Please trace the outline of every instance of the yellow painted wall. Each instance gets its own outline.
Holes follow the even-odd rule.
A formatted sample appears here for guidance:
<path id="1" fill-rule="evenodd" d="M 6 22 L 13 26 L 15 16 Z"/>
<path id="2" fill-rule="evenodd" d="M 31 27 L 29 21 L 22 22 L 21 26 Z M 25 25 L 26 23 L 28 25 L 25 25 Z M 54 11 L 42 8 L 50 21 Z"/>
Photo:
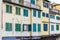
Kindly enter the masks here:
<path id="1" fill-rule="evenodd" d="M 41 16 L 41 35 L 46 35 L 44 36 L 49 35 L 49 18 L 45 17 L 42 17 L 42 13 Z M 44 7 L 43 6 L 43 1 L 42 0 L 38 0 L 37 3 L 39 5 L 40 5 L 42 12 L 49 13 L 49 9 Z M 43 20 L 47 25 L 48 23 L 48 31 L 44 31 L 43 28 L 43 23 L 44 25 Z"/>
<path id="2" fill-rule="evenodd" d="M 53 7 L 55 8 L 53 9 L 60 10 L 60 5 L 57 5 Z"/>

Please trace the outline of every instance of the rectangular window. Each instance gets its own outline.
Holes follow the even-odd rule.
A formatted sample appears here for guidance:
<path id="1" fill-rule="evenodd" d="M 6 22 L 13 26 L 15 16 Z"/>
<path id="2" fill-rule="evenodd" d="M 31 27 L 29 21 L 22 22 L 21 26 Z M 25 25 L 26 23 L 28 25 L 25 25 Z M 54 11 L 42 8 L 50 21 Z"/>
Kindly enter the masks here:
<path id="1" fill-rule="evenodd" d="M 46 14 L 46 17 L 49 17 L 49 14 Z"/>
<path id="2" fill-rule="evenodd" d="M 38 18 L 42 17 L 41 16 L 41 11 L 38 11 Z"/>
<path id="3" fill-rule="evenodd" d="M 28 25 L 28 31 L 31 31 L 32 28 L 31 25 Z"/>
<path id="4" fill-rule="evenodd" d="M 28 31 L 28 25 L 27 24 L 23 24 L 23 31 Z"/>
<path id="5" fill-rule="evenodd" d="M 8 13 L 12 13 L 12 6 L 8 5 L 6 5 L 6 12 Z"/>
<path id="6" fill-rule="evenodd" d="M 31 4 L 34 4 L 35 6 L 35 0 L 31 0 Z"/>
<path id="7" fill-rule="evenodd" d="M 21 24 L 15 24 L 15 31 L 21 31 Z"/>
<path id="8" fill-rule="evenodd" d="M 20 15 L 20 8 L 16 7 L 16 15 Z"/>
<path id="9" fill-rule="evenodd" d="M 33 32 L 36 32 L 36 25 L 37 24 L 33 23 Z"/>
<path id="10" fill-rule="evenodd" d="M 59 25 L 56 25 L 56 30 L 59 30 Z"/>
<path id="11" fill-rule="evenodd" d="M 47 24 L 43 24 L 44 28 L 44 31 L 47 31 L 48 29 L 48 25 Z"/>
<path id="12" fill-rule="evenodd" d="M 50 14 L 50 18 L 55 19 L 55 16 L 52 14 Z"/>
<path id="13" fill-rule="evenodd" d="M 6 23 L 6 31 L 12 31 L 12 23 Z"/>
<path id="14" fill-rule="evenodd" d="M 41 30 L 41 26 L 42 25 L 38 24 L 38 32 L 42 31 Z"/>
<path id="15" fill-rule="evenodd" d="M 47 8 L 49 7 L 48 3 L 44 2 L 43 1 L 43 6 Z"/>
<path id="16" fill-rule="evenodd" d="M 60 20 L 60 17 L 58 16 L 55 17 L 57 18 L 55 19 Z"/>
<path id="17" fill-rule="evenodd" d="M 36 17 L 36 10 L 33 10 L 33 16 Z"/>
<path id="18" fill-rule="evenodd" d="M 20 3 L 22 3 L 22 0 L 17 1 Z"/>
<path id="19" fill-rule="evenodd" d="M 28 17 L 28 10 L 26 9 L 24 9 L 23 14 L 24 16 Z"/>
<path id="20" fill-rule="evenodd" d="M 51 25 L 51 31 L 54 31 L 54 25 Z"/>
<path id="21" fill-rule="evenodd" d="M 45 13 L 43 11 L 42 16 L 45 17 Z"/>

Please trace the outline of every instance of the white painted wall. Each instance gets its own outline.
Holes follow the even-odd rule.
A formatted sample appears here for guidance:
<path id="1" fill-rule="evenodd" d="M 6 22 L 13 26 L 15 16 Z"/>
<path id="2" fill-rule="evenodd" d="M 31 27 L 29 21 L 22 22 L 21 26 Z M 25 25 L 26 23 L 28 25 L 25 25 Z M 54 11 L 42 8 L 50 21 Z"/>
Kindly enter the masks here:
<path id="1" fill-rule="evenodd" d="M 12 5 L 12 14 L 6 13 L 6 5 L 7 3 L 6 3 L 4 4 L 3 5 L 3 31 L 2 29 L 3 33 L 2 37 L 3 35 L 3 37 L 10 36 L 29 36 L 31 34 L 29 32 L 25 31 L 26 32 L 20 31 L 22 32 L 16 32 L 15 29 L 15 23 L 26 24 L 30 24 L 30 11 L 27 12 L 29 12 L 28 16 L 29 15 L 28 17 L 24 17 L 23 14 L 23 9 L 25 8 L 20 7 L 21 9 L 21 15 L 16 15 L 15 12 L 16 14 L 15 9 L 16 6 L 14 5 Z M 7 22 L 12 23 L 13 27 L 12 25 L 13 29 L 11 32 L 9 32 L 5 31 L 5 23 Z M 7 4 L 9 5 L 11 5 L 11 4 Z M 18 7 L 19 7 L 19 6 L 18 5 Z M 29 9 L 28 8 L 28 10 L 29 10 Z M 22 27 L 22 26 L 21 25 L 21 27 Z"/>
<path id="2" fill-rule="evenodd" d="M 59 24 L 59 28 L 60 26 L 60 20 L 56 20 L 56 16 L 60 16 L 59 15 L 55 15 L 55 19 L 50 19 L 50 22 L 54 22 L 52 23 L 50 23 L 50 25 L 53 25 L 51 24 L 55 25 L 54 26 L 54 31 L 51 31 L 51 26 L 50 27 L 50 34 L 52 35 L 56 34 L 60 34 L 60 28 L 57 32 L 56 27 L 57 22 Z M 53 23 L 54 23 L 56 24 L 54 24 Z"/>
<path id="3" fill-rule="evenodd" d="M 36 29 L 37 31 L 35 32 L 33 32 L 33 24 L 32 27 L 32 36 L 41 36 L 40 32 L 38 32 L 38 23 L 39 24 L 41 24 L 40 19 L 39 17 L 38 19 L 38 10 L 36 13 L 37 16 L 35 18 L 33 15 L 33 9 L 32 11 L 32 24 L 35 23 L 36 23 Z"/>

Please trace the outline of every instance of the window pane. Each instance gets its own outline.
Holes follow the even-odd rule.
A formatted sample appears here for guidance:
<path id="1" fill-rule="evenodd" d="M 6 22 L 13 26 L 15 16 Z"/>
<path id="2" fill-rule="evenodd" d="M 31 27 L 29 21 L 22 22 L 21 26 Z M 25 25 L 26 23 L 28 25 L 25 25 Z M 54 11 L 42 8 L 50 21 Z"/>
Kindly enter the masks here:
<path id="1" fill-rule="evenodd" d="M 28 31 L 28 25 L 27 24 L 23 24 L 23 31 Z"/>
<path id="2" fill-rule="evenodd" d="M 47 31 L 48 29 L 48 25 L 46 24 L 44 24 L 44 31 Z"/>
<path id="3" fill-rule="evenodd" d="M 21 24 L 15 24 L 15 31 L 21 31 Z"/>
<path id="4" fill-rule="evenodd" d="M 33 32 L 36 32 L 36 25 L 37 24 L 33 23 Z"/>

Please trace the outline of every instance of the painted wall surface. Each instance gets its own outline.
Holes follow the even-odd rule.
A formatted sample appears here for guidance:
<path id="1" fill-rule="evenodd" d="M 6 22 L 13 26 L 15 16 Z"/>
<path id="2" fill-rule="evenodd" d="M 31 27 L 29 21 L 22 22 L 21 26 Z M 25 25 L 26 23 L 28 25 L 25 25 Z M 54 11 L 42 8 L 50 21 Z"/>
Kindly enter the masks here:
<path id="1" fill-rule="evenodd" d="M 49 35 L 49 18 L 45 17 L 42 16 L 42 13 L 41 16 L 41 35 Z M 43 1 L 41 0 L 37 0 L 37 5 L 39 5 L 43 13 L 44 12 L 49 14 L 49 8 L 43 7 Z M 44 23 L 48 24 L 48 31 L 44 31 L 43 29 L 43 25 Z M 44 21 L 44 22 L 43 23 L 43 21 Z"/>
<path id="2" fill-rule="evenodd" d="M 38 18 L 38 9 L 36 12 L 36 17 L 33 16 L 33 8 L 32 10 L 32 24 L 35 23 L 36 23 L 36 32 L 33 32 L 33 24 L 32 27 L 32 36 L 41 36 L 41 32 L 38 32 L 38 24 L 41 24 L 41 20 L 42 19 Z"/>
<path id="3" fill-rule="evenodd" d="M 53 7 L 55 8 L 53 9 L 60 10 L 60 5 L 57 5 Z"/>
<path id="4" fill-rule="evenodd" d="M 2 38 L 2 19 L 1 21 L 2 17 L 2 4 L 3 6 L 2 1 L 4 0 L 0 0 L 0 40 L 2 40 L 1 36 Z"/>
<path id="5" fill-rule="evenodd" d="M 29 11 L 28 10 L 29 14 L 28 14 L 29 16 L 28 17 L 23 16 L 23 9 L 25 9 L 24 7 L 20 7 L 21 8 L 21 15 L 17 15 L 15 14 L 15 7 L 17 7 L 16 5 L 8 4 L 8 3 L 5 3 L 3 4 L 3 30 L 2 31 L 4 32 L 2 33 L 3 35 L 2 36 L 29 36 L 30 34 L 29 32 L 25 31 L 23 32 L 22 30 L 21 32 L 17 32 L 15 31 L 15 23 L 19 23 L 23 25 L 23 24 L 30 24 L 30 10 L 28 9 Z M 13 24 L 13 31 L 10 32 L 5 31 L 5 23 L 8 22 Z M 6 4 L 11 5 L 12 6 L 12 13 L 10 14 L 9 13 L 6 13 Z M 19 7 L 19 6 L 18 6 Z M 22 27 L 22 26 L 21 27 Z"/>
<path id="6" fill-rule="evenodd" d="M 56 34 L 60 34 L 60 24 L 60 20 L 56 20 L 56 16 L 60 16 L 59 15 L 55 15 L 55 19 L 50 19 L 50 34 L 52 35 Z M 57 32 L 56 28 L 56 24 L 58 24 L 59 26 L 59 30 Z M 54 25 L 54 31 L 51 31 L 51 25 Z"/>

